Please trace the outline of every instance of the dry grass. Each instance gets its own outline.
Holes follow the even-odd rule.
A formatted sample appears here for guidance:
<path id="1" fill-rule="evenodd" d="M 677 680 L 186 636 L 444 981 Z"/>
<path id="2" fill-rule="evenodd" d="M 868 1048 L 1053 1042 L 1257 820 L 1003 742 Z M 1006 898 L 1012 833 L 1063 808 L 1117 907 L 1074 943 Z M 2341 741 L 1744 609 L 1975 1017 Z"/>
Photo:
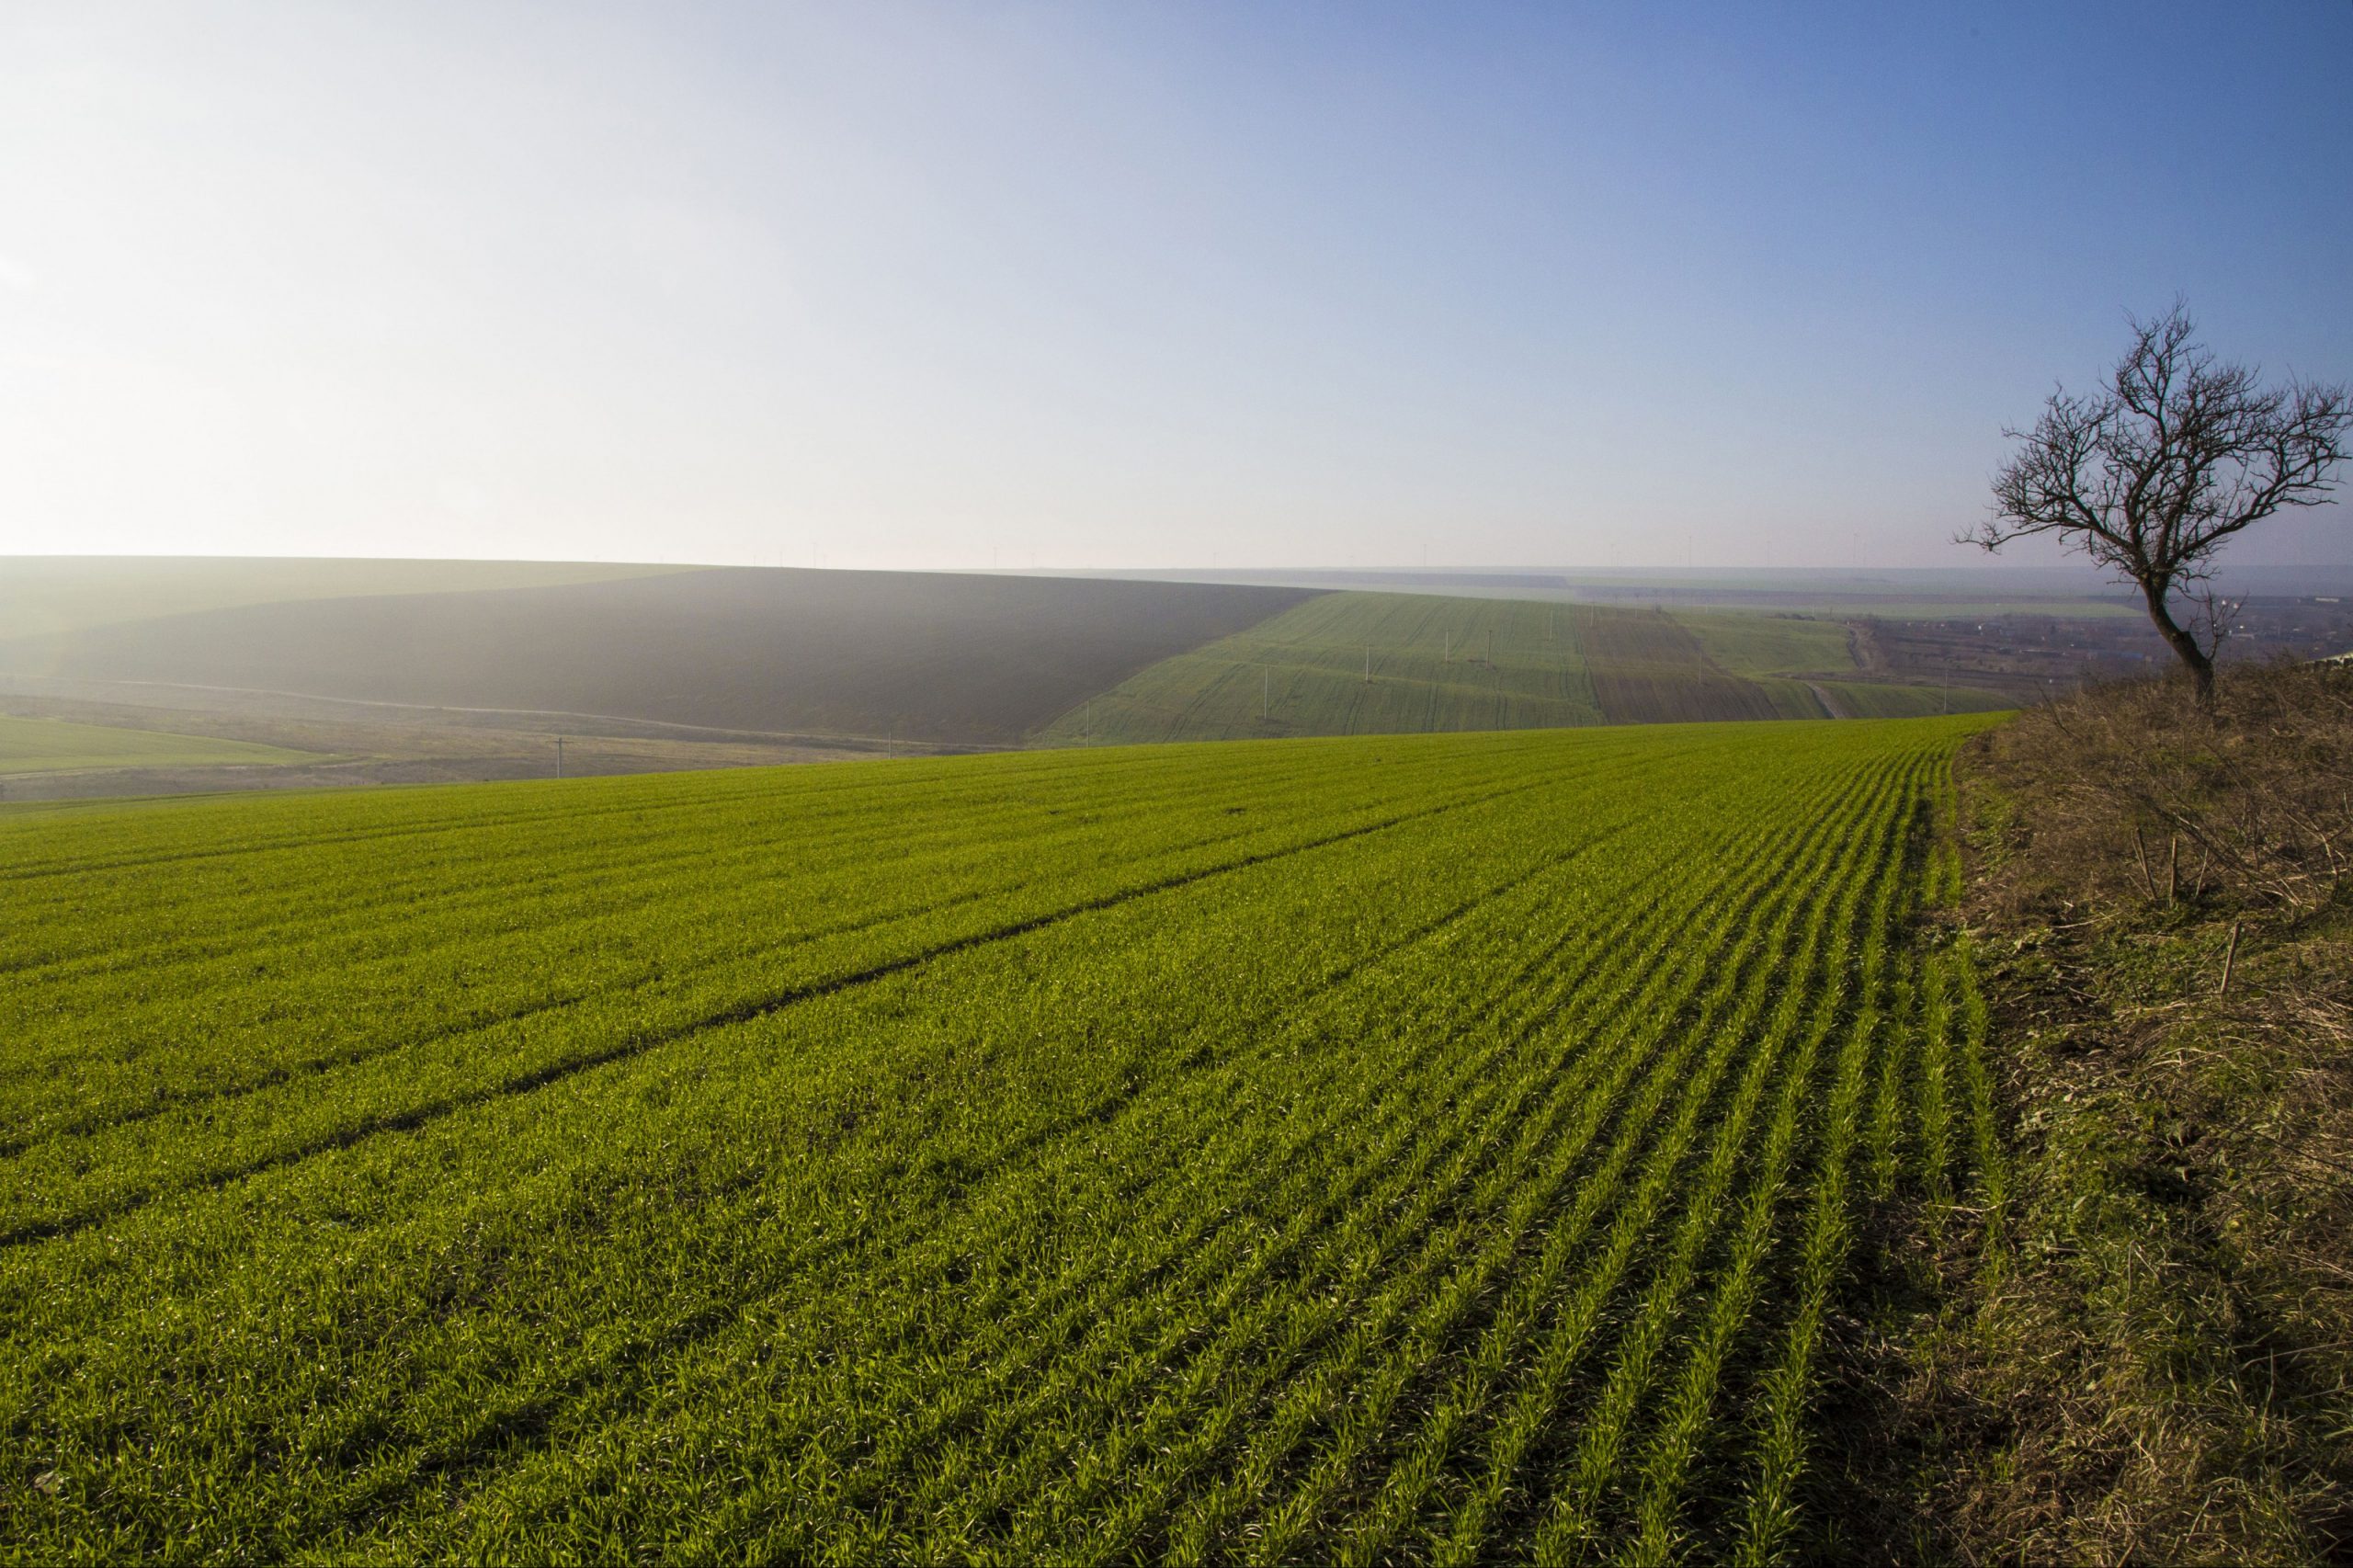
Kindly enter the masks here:
<path id="1" fill-rule="evenodd" d="M 2353 819 L 2353 675 L 2275 666 L 2230 674 L 2211 715 L 2164 685 L 2095 689 L 1983 737 L 1963 773 L 1964 814 L 1972 831 L 1972 923 L 1988 995 L 2015 1162 L 2008 1213 L 1937 1260 L 1944 1305 L 1900 1358 L 1902 1440 L 1934 1527 L 1923 1553 L 1971 1562 L 2291 1562 L 2343 1561 L 2353 1549 L 2353 891 L 2347 886 Z"/>
<path id="2" fill-rule="evenodd" d="M 2081 903 L 2128 904 L 2133 901 L 2297 917 L 2326 908 L 2339 897 L 2353 873 L 2353 666 L 2277 665 L 2230 669 L 2211 711 L 2198 708 L 2178 682 L 2150 682 L 2093 687 L 2032 711 L 1982 742 L 1988 776 L 2016 800 L 2017 817 L 1980 821 L 1996 834 L 2015 830 L 1995 889 L 2013 915 L 2044 903 L 2061 914 Z"/>

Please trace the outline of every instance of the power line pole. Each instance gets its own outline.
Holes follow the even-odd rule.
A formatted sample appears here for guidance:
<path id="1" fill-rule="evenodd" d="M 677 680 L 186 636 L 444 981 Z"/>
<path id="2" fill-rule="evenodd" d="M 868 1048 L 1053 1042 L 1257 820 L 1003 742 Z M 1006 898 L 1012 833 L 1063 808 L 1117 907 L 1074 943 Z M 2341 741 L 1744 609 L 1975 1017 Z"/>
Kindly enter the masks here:
<path id="1" fill-rule="evenodd" d="M 557 763 L 559 779 L 565 778 L 564 747 L 564 737 L 559 735 L 556 739 Z"/>
<path id="2" fill-rule="evenodd" d="M 1270 671 L 1262 666 L 1262 719 L 1270 716 Z"/>

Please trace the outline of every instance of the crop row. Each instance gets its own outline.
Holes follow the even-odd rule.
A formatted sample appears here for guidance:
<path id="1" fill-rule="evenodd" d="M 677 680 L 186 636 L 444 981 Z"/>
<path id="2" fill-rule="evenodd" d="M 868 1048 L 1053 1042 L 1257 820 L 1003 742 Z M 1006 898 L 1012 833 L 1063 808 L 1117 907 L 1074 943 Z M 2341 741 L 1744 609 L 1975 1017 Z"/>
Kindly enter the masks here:
<path id="1" fill-rule="evenodd" d="M 0 1432 L 30 1469 L 0 1490 L 0 1544 L 40 1555 L 706 1555 L 961 1560 L 1779 1559 L 1806 1539 L 1824 1324 L 1847 1285 L 1857 1217 L 1901 1192 L 1955 1201 L 1993 1153 L 1966 969 L 1909 936 L 1945 872 L 1927 832 L 1959 725 L 1898 723 L 1313 743 L 983 759 L 0 821 L 0 878 L 47 901 L 6 918 L 6 1246 L 0 1246 Z"/>

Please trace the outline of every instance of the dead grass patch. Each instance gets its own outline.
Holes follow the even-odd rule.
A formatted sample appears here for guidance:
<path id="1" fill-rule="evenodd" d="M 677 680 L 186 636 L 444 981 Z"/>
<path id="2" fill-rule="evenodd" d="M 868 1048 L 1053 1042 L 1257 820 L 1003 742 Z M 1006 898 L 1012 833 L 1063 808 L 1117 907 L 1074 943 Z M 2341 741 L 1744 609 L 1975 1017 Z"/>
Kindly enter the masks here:
<path id="1" fill-rule="evenodd" d="M 1986 994 L 2012 1165 L 2006 1214 L 1961 1227 L 1940 1253 L 1910 1265 L 1921 1307 L 1875 1344 L 1859 1342 L 1855 1365 L 1888 1392 L 1875 1415 L 1887 1449 L 1876 1480 L 1889 1516 L 1911 1520 L 1910 1556 L 1974 1562 L 2313 1562 L 2353 1557 L 2353 909 L 2347 851 L 2353 839 L 2353 673 L 2275 667 L 2227 672 L 2215 710 L 2200 713 L 2180 688 L 2154 685 L 2094 689 L 1981 737 L 1963 762 L 1962 816 L 1972 860 L 1967 920 Z"/>

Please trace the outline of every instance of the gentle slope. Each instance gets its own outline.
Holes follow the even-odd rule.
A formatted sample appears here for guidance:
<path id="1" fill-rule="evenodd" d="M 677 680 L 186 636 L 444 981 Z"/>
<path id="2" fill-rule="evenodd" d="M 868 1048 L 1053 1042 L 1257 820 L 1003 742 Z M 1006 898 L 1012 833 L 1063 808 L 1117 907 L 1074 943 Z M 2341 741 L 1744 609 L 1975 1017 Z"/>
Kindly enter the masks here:
<path id="1" fill-rule="evenodd" d="M 1947 699 L 1937 690 L 1858 681 L 1846 630 L 1832 623 L 1733 612 L 1678 612 L 1444 596 L 1344 592 L 1321 596 L 1251 628 L 1160 662 L 1063 713 L 1043 735 L 1057 744 L 1518 729 L 1682 721 L 1921 715 L 1938 712 Z M 1953 692 L 1953 712 L 2003 705 L 1988 693 Z"/>
<path id="2" fill-rule="evenodd" d="M 1218 1556 L 1333 1561 L 1670 1553 L 1772 1559 L 1824 1540 L 1840 1503 L 1810 1482 L 1837 1432 L 1814 1422 L 1858 1222 L 1885 1199 L 1969 1203 L 1985 1099 L 1960 972 L 1905 945 L 1916 912 L 1949 887 L 1930 832 L 1966 722 L 1709 726 L 1097 751 L 0 816 L 0 1431 L 25 1480 L 0 1512 L 0 1549 L 46 1560 L 166 1555 L 546 1559 L 658 1540 L 668 1554 L 788 1562 Z"/>

